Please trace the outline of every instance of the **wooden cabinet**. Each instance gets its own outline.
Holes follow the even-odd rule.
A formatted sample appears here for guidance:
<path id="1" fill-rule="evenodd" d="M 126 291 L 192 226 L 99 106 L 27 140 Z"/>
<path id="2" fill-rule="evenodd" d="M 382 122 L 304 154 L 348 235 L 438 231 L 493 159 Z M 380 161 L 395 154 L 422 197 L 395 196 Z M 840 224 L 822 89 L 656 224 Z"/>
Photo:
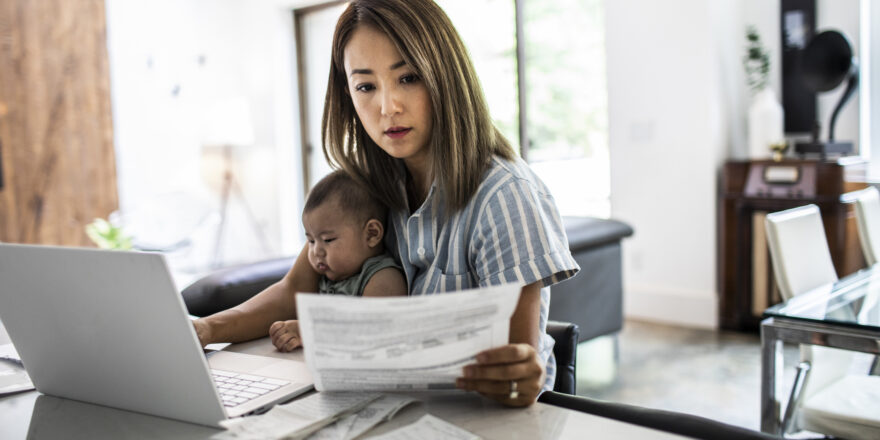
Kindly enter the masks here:
<path id="1" fill-rule="evenodd" d="M 0 168 L 0 241 L 65 245 L 90 245 L 83 228 L 96 217 L 104 217 L 117 208 L 117 197 L 104 5 L 104 0 L 5 0 L 0 3 Z"/>
<path id="2" fill-rule="evenodd" d="M 838 276 L 844 276 L 865 266 L 858 238 L 852 203 L 846 194 L 866 187 L 865 180 L 866 163 L 858 158 L 845 157 L 837 161 L 800 160 L 770 161 L 729 161 L 724 165 L 719 202 L 719 323 L 723 329 L 757 331 L 763 309 L 780 301 L 764 234 L 763 218 L 767 213 L 815 203 L 820 209 L 831 254 Z"/>

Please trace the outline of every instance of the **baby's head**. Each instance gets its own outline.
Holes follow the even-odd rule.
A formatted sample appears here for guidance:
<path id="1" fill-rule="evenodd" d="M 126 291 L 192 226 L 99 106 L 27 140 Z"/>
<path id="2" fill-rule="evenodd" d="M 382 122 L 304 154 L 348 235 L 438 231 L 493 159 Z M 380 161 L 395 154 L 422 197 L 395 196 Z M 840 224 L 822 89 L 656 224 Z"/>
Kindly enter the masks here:
<path id="1" fill-rule="evenodd" d="M 322 179 L 309 192 L 302 215 L 302 220 L 308 242 L 309 251 L 308 256 L 310 264 L 319 273 L 334 281 L 346 279 L 358 273 L 366 260 L 383 252 L 384 224 L 388 209 L 368 192 L 365 187 L 359 184 L 342 170 L 337 170 Z"/>

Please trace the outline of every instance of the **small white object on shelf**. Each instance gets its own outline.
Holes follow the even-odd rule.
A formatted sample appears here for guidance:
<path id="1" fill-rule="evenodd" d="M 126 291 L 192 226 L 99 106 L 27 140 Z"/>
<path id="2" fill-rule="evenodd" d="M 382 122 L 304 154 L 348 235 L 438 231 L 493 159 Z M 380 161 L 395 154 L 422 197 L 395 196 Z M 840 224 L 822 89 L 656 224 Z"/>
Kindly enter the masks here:
<path id="1" fill-rule="evenodd" d="M 765 159 L 771 156 L 771 145 L 785 142 L 784 135 L 784 129 L 783 108 L 777 99 L 773 90 L 769 87 L 765 87 L 754 95 L 748 111 L 748 139 L 749 157 L 753 159 Z"/>

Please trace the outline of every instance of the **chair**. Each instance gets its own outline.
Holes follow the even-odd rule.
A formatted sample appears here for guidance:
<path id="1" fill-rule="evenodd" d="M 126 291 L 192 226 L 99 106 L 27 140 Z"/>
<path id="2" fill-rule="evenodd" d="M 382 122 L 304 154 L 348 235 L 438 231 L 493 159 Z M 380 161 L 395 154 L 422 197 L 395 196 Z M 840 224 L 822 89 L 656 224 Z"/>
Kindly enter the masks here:
<path id="1" fill-rule="evenodd" d="M 872 186 L 860 192 L 855 204 L 855 209 L 857 225 L 862 249 L 868 266 L 874 265 L 880 257 L 880 193 L 876 188 Z"/>
<path id="2" fill-rule="evenodd" d="M 553 350 L 556 361 L 556 381 L 554 385 L 553 391 L 573 395 L 576 393 L 576 365 L 577 347 L 579 336 L 579 327 L 577 324 L 557 321 L 548 321 L 546 331 L 554 340 L 555 344 Z"/>
<path id="3" fill-rule="evenodd" d="M 880 377 L 848 373 L 857 353 L 818 346 L 801 345 L 801 360 L 782 423 L 782 435 L 800 428 L 841 437 L 856 439 L 880 438 Z M 815 204 L 768 214 L 765 221 L 766 233 L 776 281 L 782 296 L 786 300 L 837 280 L 826 239 L 819 209 Z"/>
<path id="4" fill-rule="evenodd" d="M 778 439 L 778 437 L 694 415 L 670 411 L 647 408 L 633 405 L 604 401 L 581 396 L 574 396 L 551 391 L 547 391 L 540 396 L 539 402 L 646 427 L 697 439 L 716 440 L 757 440 Z"/>

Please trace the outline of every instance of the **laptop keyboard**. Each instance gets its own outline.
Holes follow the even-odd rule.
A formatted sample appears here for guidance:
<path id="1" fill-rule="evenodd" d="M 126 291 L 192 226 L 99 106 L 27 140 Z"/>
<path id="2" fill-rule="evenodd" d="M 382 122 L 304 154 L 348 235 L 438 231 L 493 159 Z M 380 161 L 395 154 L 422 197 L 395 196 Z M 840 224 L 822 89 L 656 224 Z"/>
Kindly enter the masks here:
<path id="1" fill-rule="evenodd" d="M 225 407 L 234 407 L 240 405 L 260 396 L 275 390 L 290 383 L 286 381 L 267 377 L 242 374 L 221 370 L 211 369 L 212 375 L 217 387 L 222 400 Z"/>

